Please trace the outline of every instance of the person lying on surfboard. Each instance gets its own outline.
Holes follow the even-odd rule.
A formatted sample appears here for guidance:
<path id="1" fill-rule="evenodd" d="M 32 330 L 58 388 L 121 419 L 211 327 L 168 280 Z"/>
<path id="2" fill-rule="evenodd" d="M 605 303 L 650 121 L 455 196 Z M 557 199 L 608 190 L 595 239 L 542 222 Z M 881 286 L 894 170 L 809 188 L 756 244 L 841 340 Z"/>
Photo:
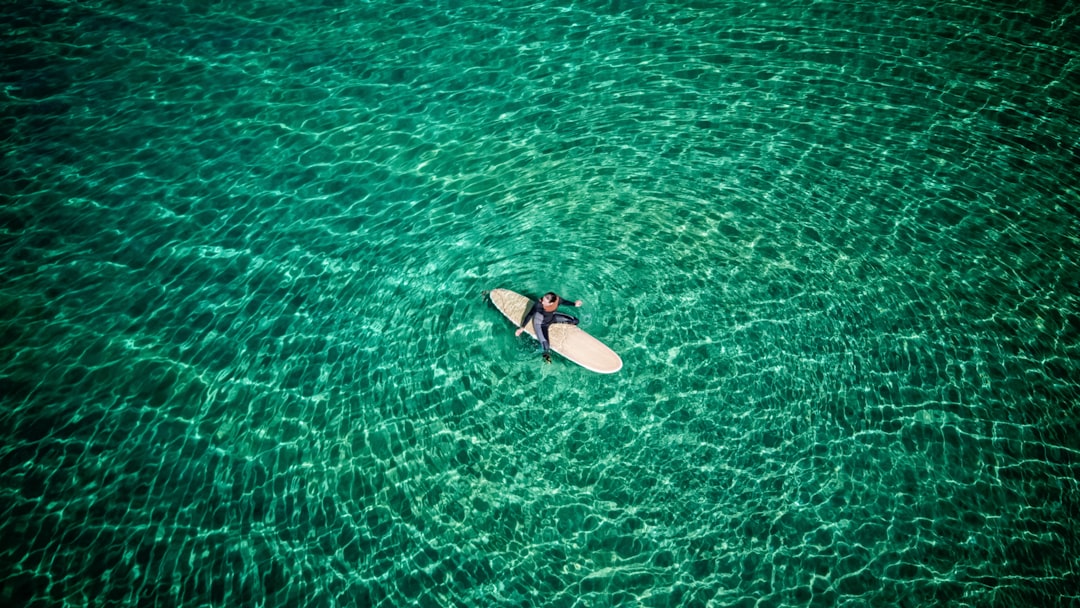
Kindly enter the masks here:
<path id="1" fill-rule="evenodd" d="M 551 363 L 550 346 L 548 336 L 548 327 L 553 323 L 568 323 L 576 325 L 580 323 L 578 319 L 564 313 L 557 312 L 557 308 L 562 304 L 568 302 L 553 292 L 548 292 L 537 301 L 533 305 L 514 334 L 520 336 L 526 325 L 531 320 L 536 335 L 542 346 L 544 362 Z M 579 308 L 582 304 L 582 300 L 575 300 L 572 305 Z"/>

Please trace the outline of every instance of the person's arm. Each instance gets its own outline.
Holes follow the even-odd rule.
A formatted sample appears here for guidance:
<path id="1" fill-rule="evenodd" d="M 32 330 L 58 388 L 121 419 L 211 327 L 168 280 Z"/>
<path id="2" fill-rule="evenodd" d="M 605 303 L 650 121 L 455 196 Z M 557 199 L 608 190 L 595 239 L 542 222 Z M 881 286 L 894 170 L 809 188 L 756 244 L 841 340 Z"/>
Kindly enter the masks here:
<path id="1" fill-rule="evenodd" d="M 582 300 L 571 300 L 558 295 L 560 305 L 564 303 L 577 307 L 582 306 L 583 302 Z"/>
<path id="2" fill-rule="evenodd" d="M 535 301 L 527 314 L 523 318 L 515 333 L 516 336 L 520 336 L 526 327 L 536 315 L 537 309 L 540 306 L 539 301 Z"/>

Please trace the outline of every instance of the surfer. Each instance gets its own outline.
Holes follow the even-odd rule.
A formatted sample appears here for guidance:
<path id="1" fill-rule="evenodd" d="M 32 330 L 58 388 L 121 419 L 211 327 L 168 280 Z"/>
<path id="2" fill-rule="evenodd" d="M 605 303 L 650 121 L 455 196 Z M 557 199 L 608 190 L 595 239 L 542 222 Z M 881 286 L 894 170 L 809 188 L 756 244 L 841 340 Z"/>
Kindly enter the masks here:
<path id="1" fill-rule="evenodd" d="M 548 292 L 538 300 L 534 302 L 532 307 L 525 316 L 515 335 L 520 336 L 526 325 L 531 320 L 536 335 L 542 346 L 544 362 L 550 363 L 550 346 L 548 336 L 548 327 L 553 323 L 561 323 L 578 324 L 579 320 L 565 313 L 557 312 L 557 308 L 564 303 L 571 303 L 552 292 Z M 582 300 L 575 300 L 572 305 L 579 308 L 582 304 Z"/>

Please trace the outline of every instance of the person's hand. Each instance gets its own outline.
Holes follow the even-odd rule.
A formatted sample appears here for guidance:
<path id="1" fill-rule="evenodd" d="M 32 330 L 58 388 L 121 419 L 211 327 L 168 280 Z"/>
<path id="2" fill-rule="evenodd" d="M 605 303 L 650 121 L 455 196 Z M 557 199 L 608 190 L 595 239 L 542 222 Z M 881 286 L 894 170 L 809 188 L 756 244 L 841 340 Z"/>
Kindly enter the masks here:
<path id="1" fill-rule="evenodd" d="M 582 300 L 578 300 L 574 303 L 575 307 L 580 307 L 583 305 L 583 301 Z"/>
<path id="2" fill-rule="evenodd" d="M 520 336 L 524 329 L 519 327 L 515 332 L 515 336 Z"/>
<path id="3" fill-rule="evenodd" d="M 550 364 L 551 362 L 551 358 L 549 353 L 545 352 L 543 355 L 543 359 L 545 363 Z"/>

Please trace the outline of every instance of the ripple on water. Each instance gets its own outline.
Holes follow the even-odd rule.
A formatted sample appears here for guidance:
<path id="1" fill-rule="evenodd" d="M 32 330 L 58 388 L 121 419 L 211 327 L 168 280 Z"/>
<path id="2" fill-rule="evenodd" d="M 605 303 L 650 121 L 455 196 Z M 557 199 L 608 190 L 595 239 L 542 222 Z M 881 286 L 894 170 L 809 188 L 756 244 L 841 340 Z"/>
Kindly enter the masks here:
<path id="1" fill-rule="evenodd" d="M 0 392 L 6 425 L 0 480 L 10 500 L 0 552 L 15 566 L 0 593 L 23 605 L 76 604 L 91 596 L 112 603 L 627 605 L 942 603 L 1051 604 L 1074 587 L 1075 440 L 1076 236 L 1076 93 L 1068 75 L 1077 55 L 1066 14 L 969 6 L 866 6 L 823 2 L 797 9 L 735 3 L 728 6 L 383 6 L 290 9 L 270 3 L 212 12 L 91 6 L 8 8 L 13 58 L 3 121 L 15 163 L 3 168 Z M 495 286 L 580 297 L 582 325 L 619 351 L 627 365 L 614 377 L 592 374 L 563 360 L 541 365 L 535 342 L 517 338 L 481 295 Z"/>

